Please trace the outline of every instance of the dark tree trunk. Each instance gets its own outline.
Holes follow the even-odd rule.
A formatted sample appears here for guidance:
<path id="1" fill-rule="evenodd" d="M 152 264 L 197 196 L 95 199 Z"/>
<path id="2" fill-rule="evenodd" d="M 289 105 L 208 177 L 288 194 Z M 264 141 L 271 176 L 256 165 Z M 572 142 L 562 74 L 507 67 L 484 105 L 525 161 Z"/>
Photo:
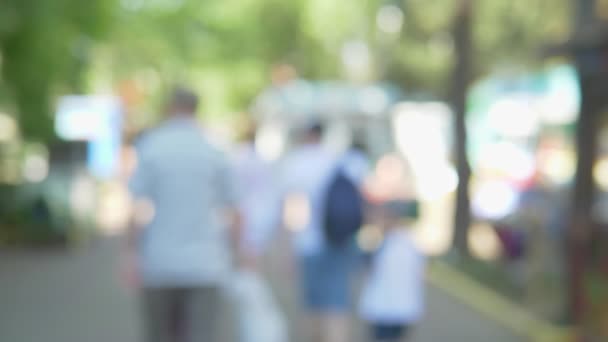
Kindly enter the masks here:
<path id="1" fill-rule="evenodd" d="M 568 311 L 571 315 L 571 321 L 579 323 L 585 310 L 584 281 L 588 257 L 589 244 L 593 228 L 592 210 L 594 203 L 595 186 L 593 176 L 593 168 L 596 158 L 599 115 L 605 106 L 605 95 L 608 90 L 606 86 L 606 75 L 601 73 L 589 74 L 581 73 L 580 79 L 582 94 L 582 106 L 577 128 L 577 166 L 572 201 L 571 223 L 567 238 L 568 243 L 569 299 L 569 306 Z"/>
<path id="2" fill-rule="evenodd" d="M 451 100 L 455 118 L 455 149 L 457 169 L 459 180 L 457 191 L 454 224 L 454 235 L 453 246 L 459 255 L 469 256 L 468 239 L 468 232 L 471 220 L 469 190 L 469 183 L 471 172 L 467 156 L 466 104 L 467 100 L 467 92 L 471 79 L 472 36 L 471 34 L 472 0 L 459 0 L 453 26 L 453 37 L 455 45 L 455 60 L 453 68 L 451 91 Z"/>
<path id="3" fill-rule="evenodd" d="M 592 47 L 585 47 L 574 52 L 579 75 L 582 98 L 580 116 L 577 124 L 576 139 L 577 165 L 573 192 L 571 200 L 571 218 L 567 238 L 567 248 L 568 258 L 567 262 L 568 280 L 568 304 L 567 313 L 571 322 L 576 323 L 581 323 L 586 310 L 585 285 L 584 281 L 588 263 L 590 239 L 593 232 L 592 208 L 594 204 L 595 186 L 593 176 L 593 168 L 597 153 L 597 140 L 599 121 L 599 115 L 606 106 L 606 71 L 598 69 L 599 65 L 592 63 L 594 59 L 588 57 L 599 56 L 599 49 Z M 583 34 L 594 30 L 596 21 L 594 16 L 595 0 L 575 0 L 575 37 L 579 37 Z"/>

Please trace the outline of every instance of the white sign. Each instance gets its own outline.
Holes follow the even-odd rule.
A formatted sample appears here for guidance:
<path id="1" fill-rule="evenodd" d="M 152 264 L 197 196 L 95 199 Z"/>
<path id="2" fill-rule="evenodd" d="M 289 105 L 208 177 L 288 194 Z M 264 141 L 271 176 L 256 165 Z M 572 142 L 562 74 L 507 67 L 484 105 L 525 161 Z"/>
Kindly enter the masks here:
<path id="1" fill-rule="evenodd" d="M 109 122 L 120 112 L 120 102 L 116 97 L 110 96 L 65 96 L 60 99 L 57 110 L 55 124 L 55 129 L 58 136 L 62 139 L 76 141 L 91 141 L 108 135 L 110 130 L 114 128 Z"/>

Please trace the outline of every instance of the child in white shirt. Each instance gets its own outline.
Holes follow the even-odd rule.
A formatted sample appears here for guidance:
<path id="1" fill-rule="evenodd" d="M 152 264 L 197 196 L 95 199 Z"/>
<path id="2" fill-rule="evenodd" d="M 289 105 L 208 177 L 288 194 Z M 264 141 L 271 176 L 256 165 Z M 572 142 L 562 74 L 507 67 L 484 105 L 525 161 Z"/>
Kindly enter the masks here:
<path id="1" fill-rule="evenodd" d="M 425 291 L 424 287 L 425 258 L 415 245 L 408 230 L 402 225 L 402 220 L 405 209 L 404 203 L 390 202 L 380 208 L 380 223 L 385 235 L 384 242 L 373 258 L 371 272 L 364 287 L 360 304 L 360 316 L 370 324 L 374 341 L 389 341 L 394 342 L 401 341 L 407 336 L 409 331 L 422 317 L 424 309 L 424 299 Z"/>

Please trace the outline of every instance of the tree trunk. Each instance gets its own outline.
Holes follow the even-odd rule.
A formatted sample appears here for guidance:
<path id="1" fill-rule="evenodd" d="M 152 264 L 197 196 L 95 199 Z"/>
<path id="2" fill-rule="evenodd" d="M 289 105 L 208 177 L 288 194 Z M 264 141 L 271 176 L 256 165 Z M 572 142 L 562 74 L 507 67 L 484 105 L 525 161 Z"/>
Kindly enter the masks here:
<path id="1" fill-rule="evenodd" d="M 594 203 L 595 186 L 593 176 L 593 168 L 596 158 L 597 152 L 598 118 L 605 105 L 606 83 L 606 74 L 596 73 L 592 75 L 581 73 L 580 79 L 582 94 L 582 106 L 577 128 L 577 166 L 572 201 L 571 222 L 568 233 L 568 242 L 569 300 L 569 311 L 572 321 L 579 323 L 585 311 L 584 278 L 587 264 L 590 238 L 593 232 L 592 210 Z"/>
<path id="2" fill-rule="evenodd" d="M 471 220 L 469 190 L 469 183 L 471 172 L 467 156 L 466 104 L 467 100 L 467 92 L 471 79 L 472 36 L 471 34 L 472 0 L 459 0 L 453 26 L 453 37 L 455 45 L 455 59 L 452 77 L 451 100 L 455 118 L 455 149 L 457 169 L 459 181 L 457 191 L 454 224 L 454 235 L 453 246 L 458 254 L 465 256 L 469 256 L 468 239 L 468 232 Z"/>
<path id="3" fill-rule="evenodd" d="M 585 277 L 588 261 L 588 248 L 593 228 L 592 211 L 595 189 L 593 175 L 593 168 L 597 153 L 598 118 L 606 103 L 605 96 L 606 73 L 589 64 L 588 54 L 600 54 L 592 49 L 585 51 L 575 51 L 577 67 L 578 68 L 582 98 L 580 116 L 577 124 L 576 139 L 577 165 L 573 192 L 571 200 L 571 218 L 567 238 L 568 304 L 567 313 L 571 322 L 576 323 L 582 323 L 585 311 Z M 576 0 L 575 5 L 577 10 L 575 14 L 575 37 L 582 33 L 594 29 L 595 18 L 594 16 L 595 0 Z"/>

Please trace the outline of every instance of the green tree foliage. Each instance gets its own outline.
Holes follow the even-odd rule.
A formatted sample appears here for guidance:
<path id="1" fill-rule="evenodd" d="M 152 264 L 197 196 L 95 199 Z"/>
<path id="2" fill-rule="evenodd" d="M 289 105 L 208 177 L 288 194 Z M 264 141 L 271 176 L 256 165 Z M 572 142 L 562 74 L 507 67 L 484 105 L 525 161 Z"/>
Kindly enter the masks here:
<path id="1" fill-rule="evenodd" d="M 474 57 L 473 74 L 478 78 L 498 69 L 506 69 L 520 71 L 544 61 L 540 56 L 542 49 L 548 45 L 566 40 L 570 31 L 570 0 L 536 0 L 524 1 L 502 0 L 477 0 L 475 4 L 473 20 Z M 438 95 L 446 95 L 446 86 L 454 58 L 453 39 L 450 35 L 450 28 L 453 18 L 455 0 L 404 0 L 399 3 L 405 12 L 405 21 L 399 44 L 395 47 L 396 53 L 386 73 L 387 77 L 410 89 L 432 93 Z"/>
<path id="2" fill-rule="evenodd" d="M 39 1 L 35 0 L 5 0 L 0 3 L 0 35 L 1 79 L 2 89 L 10 95 L 1 99 L 5 104 L 13 106 L 18 114 L 22 132 L 25 137 L 36 140 L 47 141 L 52 138 L 52 106 L 55 94 L 83 90 L 82 75 L 89 59 L 88 53 L 90 45 L 103 34 L 106 23 L 113 7 L 112 0 L 94 0 L 90 1 L 68 0 Z"/>
<path id="3" fill-rule="evenodd" d="M 116 79 L 138 79 L 139 75 L 151 72 L 161 78 L 160 87 L 143 87 L 151 96 L 171 83 L 186 82 L 195 86 L 205 95 L 204 110 L 211 113 L 242 109 L 268 82 L 268 75 L 272 64 L 287 61 L 297 64 L 307 76 L 321 76 L 316 66 L 323 65 L 323 69 L 334 70 L 333 58 L 323 53 L 320 42 L 302 26 L 306 19 L 306 1 L 252 0 L 228 0 L 220 2 L 203 2 L 186 0 L 168 5 L 172 1 L 123 2 L 124 7 L 114 28 L 107 50 L 112 61 L 109 68 Z"/>
<path id="4" fill-rule="evenodd" d="M 453 62 L 453 43 L 449 29 L 454 9 L 454 0 L 352 0 L 347 3 L 335 0 L 234 0 L 212 1 L 180 0 L 5 0 L 0 3 L 0 51 L 2 78 L 0 84 L 0 103 L 13 105 L 20 114 L 21 127 L 27 137 L 46 140 L 51 136 L 51 107 L 57 95 L 69 92 L 97 89 L 101 79 L 108 87 L 124 80 L 135 80 L 143 86 L 147 98 L 160 100 L 159 94 L 171 83 L 185 81 L 197 87 L 205 96 L 205 111 L 213 113 L 242 110 L 260 89 L 268 84 L 269 71 L 273 64 L 283 62 L 293 63 L 304 77 L 316 79 L 331 79 L 344 77 L 341 56 L 342 45 L 351 40 L 366 41 L 372 53 L 372 78 L 389 80 L 403 86 L 408 92 L 423 92 L 445 97 L 446 82 Z M 562 40 L 568 32 L 569 8 L 567 0 L 478 0 L 476 4 L 474 21 L 475 55 L 475 75 L 482 75 L 501 65 L 527 65 L 537 60 L 537 53 L 544 44 Z M 402 8 L 404 15 L 403 30 L 389 40 L 376 28 L 377 9 L 386 4 L 393 4 Z"/>

